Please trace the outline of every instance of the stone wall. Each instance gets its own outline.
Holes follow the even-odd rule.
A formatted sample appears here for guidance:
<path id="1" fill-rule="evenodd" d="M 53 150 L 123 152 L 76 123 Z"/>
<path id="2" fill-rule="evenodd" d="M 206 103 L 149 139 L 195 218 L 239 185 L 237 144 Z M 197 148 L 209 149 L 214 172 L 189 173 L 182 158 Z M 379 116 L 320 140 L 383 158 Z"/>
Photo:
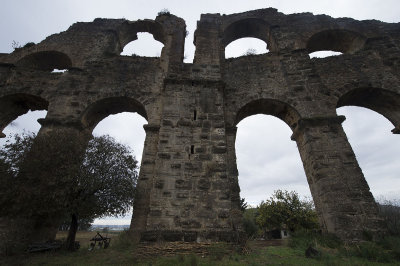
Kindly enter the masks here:
<path id="1" fill-rule="evenodd" d="M 41 43 L 17 49 L 13 53 L 0 55 L 0 130 L 4 129 L 13 119 L 29 110 L 49 110 L 46 118 L 41 120 L 42 127 L 39 136 L 61 129 L 72 129 L 86 135 L 106 116 L 125 111 L 138 113 L 147 119 L 146 136 L 138 185 L 138 194 L 131 226 L 132 236 L 138 240 L 177 240 L 196 241 L 213 240 L 236 241 L 242 236 L 238 176 L 235 151 L 236 126 L 239 121 L 253 114 L 273 115 L 283 120 L 293 131 L 292 139 L 297 143 L 317 210 L 322 228 L 347 240 L 359 240 L 364 229 L 379 234 L 384 228 L 377 214 L 377 207 L 341 125 L 345 117 L 336 116 L 336 107 L 355 105 L 369 108 L 383 115 L 394 124 L 393 133 L 400 133 L 400 25 L 373 21 L 358 21 L 347 18 L 336 19 L 323 15 L 315 16 L 309 13 L 286 15 L 271 8 L 229 15 L 211 14 L 202 15 L 195 33 L 196 54 L 193 64 L 183 64 L 183 55 L 186 27 L 183 20 L 167 13 L 152 20 L 130 21 L 120 19 L 97 19 L 90 23 L 76 23 L 64 32 L 50 36 Z M 164 44 L 160 59 L 119 55 L 125 45 L 137 38 L 137 31 L 150 33 Z M 256 37 L 266 42 L 270 53 L 225 59 L 225 47 L 231 42 L 242 37 Z M 342 52 L 340 56 L 310 59 L 309 53 L 320 50 L 332 50 Z M 63 73 L 50 73 L 53 68 L 69 69 Z"/>

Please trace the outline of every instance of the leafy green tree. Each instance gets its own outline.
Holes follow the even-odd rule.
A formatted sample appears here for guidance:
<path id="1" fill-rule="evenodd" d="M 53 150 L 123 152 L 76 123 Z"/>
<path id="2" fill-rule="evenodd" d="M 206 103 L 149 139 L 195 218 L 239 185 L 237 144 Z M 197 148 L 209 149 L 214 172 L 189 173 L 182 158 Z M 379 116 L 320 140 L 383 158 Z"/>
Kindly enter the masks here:
<path id="1" fill-rule="evenodd" d="M 24 186 L 24 181 L 29 184 L 28 180 L 22 180 L 19 178 L 19 174 L 22 162 L 26 160 L 26 156 L 31 147 L 33 139 L 36 135 L 24 133 L 20 135 L 17 134 L 8 138 L 6 142 L 0 150 L 0 217 L 18 216 L 22 211 L 24 215 L 30 216 L 25 212 L 23 212 L 25 208 L 23 207 L 26 202 L 22 198 L 26 196 L 27 190 L 30 186 Z"/>
<path id="2" fill-rule="evenodd" d="M 130 210 L 133 204 L 135 188 L 138 176 L 138 163 L 129 147 L 116 142 L 111 136 L 94 137 L 89 143 L 83 158 L 74 158 L 73 152 L 67 152 L 78 150 L 72 145 L 83 145 L 80 143 L 64 142 L 51 138 L 43 139 L 46 145 L 34 145 L 35 134 L 25 134 L 14 137 L 15 141 L 9 141 L 0 152 L 0 170 L 4 173 L 1 179 L 0 216 L 6 217 L 19 216 L 22 212 L 27 217 L 37 215 L 48 216 L 61 215 L 62 217 L 69 216 L 71 222 L 67 242 L 67 248 L 71 250 L 74 248 L 75 235 L 78 228 L 78 220 L 84 220 L 102 217 L 123 215 Z M 36 164 L 40 165 L 40 161 L 48 161 L 45 165 L 55 164 L 64 169 L 58 174 L 52 175 L 43 180 L 32 173 L 24 173 L 25 164 Z M 44 151 L 36 152 L 36 158 L 25 158 L 35 146 L 46 147 L 52 150 L 50 154 L 59 154 L 56 158 L 49 157 Z M 54 138 L 62 138 L 61 135 Z M 59 143 L 63 143 L 63 148 Z"/>
<path id="3" fill-rule="evenodd" d="M 68 201 L 70 204 L 67 208 L 71 217 L 71 227 L 68 239 L 73 238 L 74 240 L 78 224 L 78 217 L 82 218 L 112 216 L 123 215 L 130 210 L 133 204 L 135 188 L 138 176 L 137 168 L 138 164 L 137 160 L 132 156 L 132 152 L 128 147 L 117 142 L 109 136 L 94 137 L 89 143 L 81 169 L 75 185 L 69 194 L 70 198 Z"/>
<path id="4" fill-rule="evenodd" d="M 258 210 L 259 214 L 256 219 L 259 226 L 264 229 L 275 229 L 285 227 L 291 231 L 294 231 L 300 229 L 313 229 L 318 228 L 318 218 L 313 206 L 312 202 L 305 201 L 300 199 L 297 193 L 293 191 L 289 192 L 288 191 L 276 190 L 272 197 L 259 205 Z"/>
<path id="5" fill-rule="evenodd" d="M 240 209 L 242 212 L 246 212 L 245 211 L 248 207 L 248 205 L 246 201 L 245 202 L 245 198 L 241 198 L 239 203 L 240 205 Z"/>
<path id="6" fill-rule="evenodd" d="M 244 230 L 247 236 L 247 237 L 251 238 L 256 236 L 258 234 L 259 230 L 259 229 L 258 225 L 256 221 L 256 217 L 258 216 L 258 208 L 247 208 L 243 213 L 243 224 Z"/>
<path id="7" fill-rule="evenodd" d="M 79 219 L 78 222 L 78 231 L 85 231 L 89 230 L 92 225 L 92 224 L 94 221 L 94 219 L 90 218 L 86 218 L 88 219 Z M 70 217 L 66 217 L 66 218 L 59 227 L 58 230 L 61 231 L 68 231 L 70 230 L 71 222 Z"/>

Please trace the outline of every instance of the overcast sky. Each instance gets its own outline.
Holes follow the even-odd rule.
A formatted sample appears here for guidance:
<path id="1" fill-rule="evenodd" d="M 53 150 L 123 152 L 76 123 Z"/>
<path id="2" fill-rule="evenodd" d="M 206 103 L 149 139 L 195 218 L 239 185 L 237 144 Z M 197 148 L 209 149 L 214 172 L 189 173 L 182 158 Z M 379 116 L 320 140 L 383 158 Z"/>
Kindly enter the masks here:
<path id="1" fill-rule="evenodd" d="M 197 21 L 202 13 L 214 13 L 229 14 L 269 7 L 273 7 L 286 14 L 305 12 L 311 12 L 315 14 L 325 14 L 335 17 L 350 17 L 361 20 L 368 19 L 375 19 L 387 22 L 400 22 L 399 0 L 393 0 L 330 0 L 308 1 L 277 0 L 271 1 L 245 0 L 159 1 L 128 1 L 74 0 L 54 1 L 38 0 L 32 1 L 24 0 L 2 0 L 0 12 L 0 53 L 12 53 L 12 42 L 16 40 L 21 46 L 28 42 L 39 42 L 49 35 L 67 30 L 70 25 L 79 21 L 93 21 L 96 17 L 111 18 L 123 18 L 134 20 L 146 18 L 153 19 L 161 9 L 166 8 L 173 14 L 183 18 L 186 22 L 189 33 L 185 46 L 185 62 L 192 62 L 194 54 L 193 35 Z M 239 123 L 236 146 L 241 194 L 251 205 L 257 205 L 261 200 L 265 200 L 277 189 L 296 190 L 301 196 L 311 196 L 296 144 L 290 140 L 291 131 L 285 123 L 273 116 L 257 115 L 245 119 Z M 343 125 L 361 167 L 375 197 L 399 198 L 400 192 L 400 136 L 391 134 L 392 125 L 385 118 L 374 112 L 363 108 L 351 107 L 338 108 L 338 113 L 347 117 Z M 124 113 L 106 118 L 95 128 L 94 135 L 109 134 L 132 147 L 139 160 L 141 156 L 145 135 L 142 125 L 147 122 L 137 114 Z M 129 55 L 133 53 L 146 56 L 158 56 L 163 45 L 152 40 L 151 35 L 142 34 L 139 40 L 128 45 L 123 54 Z M 258 53 L 266 52 L 265 42 L 247 39 L 234 42 L 226 48 L 226 57 L 240 56 L 250 48 L 256 49 Z M 21 117 L 5 130 L 6 134 L 20 130 L 38 131 L 39 125 L 35 119 L 45 116 L 46 112 L 34 112 Z M 121 219 L 116 223 L 129 223 L 129 219 Z"/>

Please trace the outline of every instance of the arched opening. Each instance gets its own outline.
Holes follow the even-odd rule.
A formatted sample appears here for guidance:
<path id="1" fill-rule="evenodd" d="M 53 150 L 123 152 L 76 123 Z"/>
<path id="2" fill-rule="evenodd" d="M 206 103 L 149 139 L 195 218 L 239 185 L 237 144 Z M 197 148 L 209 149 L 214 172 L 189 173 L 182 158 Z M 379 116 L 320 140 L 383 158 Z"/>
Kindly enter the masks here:
<path id="1" fill-rule="evenodd" d="M 253 55 L 264 54 L 270 52 L 267 48 L 267 44 L 263 41 L 259 39 L 255 38 L 241 38 L 230 43 L 225 49 L 225 58 L 231 58 L 243 56 Z"/>
<path id="2" fill-rule="evenodd" d="M 125 97 L 112 97 L 97 101 L 89 106 L 84 113 L 81 120 L 84 126 L 91 130 L 94 136 L 109 135 L 119 142 L 130 147 L 133 151 L 139 166 L 141 161 L 145 137 L 145 133 L 143 125 L 147 123 L 147 115 L 144 106 L 139 102 L 131 98 Z M 103 217 L 94 221 L 94 225 L 101 227 L 110 226 L 108 227 L 124 226 L 125 230 L 130 225 L 132 213 L 131 212 L 121 217 Z"/>
<path id="3" fill-rule="evenodd" d="M 383 89 L 377 88 L 366 87 L 362 88 L 358 88 L 351 90 L 344 94 L 340 97 L 337 104 L 337 108 L 345 106 L 355 106 L 364 107 L 373 110 L 387 118 L 395 127 L 392 131 L 394 133 L 400 133 L 400 95 L 394 92 Z"/>
<path id="4" fill-rule="evenodd" d="M 290 141 L 293 129 L 295 128 L 300 117 L 299 113 L 290 105 L 280 101 L 269 99 L 260 99 L 252 101 L 241 108 L 237 113 L 235 123 L 238 127 L 235 144 L 240 186 L 242 191 L 241 196 L 245 198 L 251 205 L 255 205 L 259 204 L 261 200 L 265 200 L 271 196 L 274 190 L 280 189 L 297 190 L 299 194 L 310 197 L 310 193 L 299 153 L 295 142 Z"/>
<path id="5" fill-rule="evenodd" d="M 356 156 L 358 162 L 364 174 L 366 180 L 375 199 L 379 202 L 382 198 L 388 200 L 399 199 L 400 191 L 400 181 L 398 174 L 400 171 L 400 158 L 397 153 L 400 149 L 400 140 L 398 136 L 390 133 L 389 131 L 392 127 L 391 123 L 380 114 L 370 109 L 354 106 L 345 106 L 337 109 L 337 113 L 346 117 L 342 125 Z"/>
<path id="6" fill-rule="evenodd" d="M 84 112 L 81 119 L 83 126 L 87 128 L 91 131 L 95 128 L 98 123 L 105 118 L 110 115 L 125 112 L 136 112 L 140 115 L 147 120 L 147 114 L 145 109 L 143 105 L 139 102 L 132 98 L 126 97 L 112 97 L 108 98 L 102 99 L 90 105 Z"/>
<path id="7" fill-rule="evenodd" d="M 40 119 L 45 118 L 47 111 L 43 110 L 41 111 L 28 111 L 27 113 L 17 117 L 17 118 L 8 124 L 3 130 L 4 138 L 0 138 L 0 147 L 4 145 L 8 139 L 13 142 L 13 136 L 17 134 L 19 135 L 23 133 L 32 133 L 37 134 L 41 126 L 37 121 Z"/>
<path id="8" fill-rule="evenodd" d="M 49 103 L 44 99 L 38 96 L 28 94 L 18 93 L 20 94 L 15 94 L 4 96 L 0 98 L 0 137 L 5 137 L 5 133 L 3 131 L 7 125 L 8 125 L 18 117 L 27 113 L 30 111 L 47 110 Z"/>
<path id="9" fill-rule="evenodd" d="M 337 113 L 346 117 L 343 127 L 350 143 L 353 149 L 374 197 L 378 199 L 382 197 L 392 199 L 395 195 L 399 195 L 400 190 L 395 188 L 399 187 L 396 182 L 400 183 L 398 179 L 398 173 L 400 169 L 400 159 L 397 155 L 400 145 L 400 140 L 397 135 L 391 134 L 387 131 L 391 130 L 394 133 L 400 133 L 400 95 L 391 91 L 377 88 L 358 88 L 349 91 L 340 97 L 337 104 Z"/>
<path id="10" fill-rule="evenodd" d="M 140 20 L 133 23 L 126 21 L 122 26 L 118 34 L 119 39 L 120 43 L 120 49 L 121 55 L 129 56 L 134 55 L 142 56 L 157 57 L 161 56 L 163 47 L 166 42 L 166 38 L 163 27 L 160 23 L 150 20 Z"/>
<path id="11" fill-rule="evenodd" d="M 134 155 L 138 162 L 139 167 L 140 165 L 145 138 L 145 133 L 143 125 L 147 123 L 146 119 L 137 113 L 123 112 L 114 115 L 110 115 L 99 122 L 93 131 L 93 136 L 109 135 L 117 141 L 130 147 L 133 151 Z M 116 227 L 116 226 L 127 229 L 130 224 L 132 215 L 132 210 L 124 216 L 118 217 L 112 216 L 94 220 L 94 225 L 101 227 Z"/>
<path id="12" fill-rule="evenodd" d="M 306 47 L 311 57 L 324 57 L 336 55 L 339 55 L 343 53 L 354 53 L 363 48 L 366 38 L 360 34 L 355 32 L 341 29 L 333 29 L 319 32 L 311 36 L 308 41 Z"/>
<path id="13" fill-rule="evenodd" d="M 47 71 L 53 71 L 54 69 L 61 70 L 68 69 L 72 67 L 72 62 L 70 58 L 64 53 L 56 51 L 43 51 L 39 52 L 33 53 L 24 57 L 17 62 L 16 65 L 21 67 Z"/>
<path id="14" fill-rule="evenodd" d="M 267 200 L 277 189 L 292 191 L 296 191 L 300 196 L 307 197 L 311 196 L 301 159 L 295 142 L 291 141 L 292 130 L 280 119 L 274 116 L 258 114 L 247 117 L 238 124 L 235 147 L 239 174 L 239 182 L 241 190 L 241 198 L 245 198 L 248 203 L 255 208 L 263 200 Z"/>
<path id="15" fill-rule="evenodd" d="M 256 43 L 260 50 L 259 52 L 268 51 L 267 48 L 273 50 L 273 43 L 270 39 L 269 30 L 269 26 L 264 20 L 253 18 L 247 18 L 232 23 L 225 28 L 224 33 L 222 40 L 222 44 L 225 49 L 225 58 L 231 57 L 230 52 L 231 47 L 228 47 L 231 43 L 239 39 L 245 39 L 237 44 L 242 46 L 241 42 L 247 42 L 246 48 L 249 49 L 250 48 L 256 49 L 248 45 L 250 43 L 249 38 L 256 38 L 261 42 L 254 41 L 250 41 Z M 265 50 L 260 47 L 265 46 Z M 255 51 L 250 50 L 251 53 Z M 226 48 L 229 48 L 227 52 Z M 244 51 L 245 54 L 247 50 Z"/>
<path id="16" fill-rule="evenodd" d="M 257 114 L 261 114 L 272 115 L 284 121 L 292 130 L 295 128 L 300 117 L 299 113 L 291 106 L 288 104 L 277 100 L 267 99 L 259 99 L 250 102 L 241 107 L 239 111 L 237 112 L 235 122 L 236 126 L 243 118 Z"/>
<path id="17" fill-rule="evenodd" d="M 137 34 L 137 40 L 132 41 L 127 44 L 123 49 L 123 50 L 120 55 L 129 56 L 136 56 L 155 57 L 159 57 L 161 56 L 161 52 L 164 46 L 164 44 L 159 41 L 155 40 L 152 34 L 145 32 L 141 32 Z"/>

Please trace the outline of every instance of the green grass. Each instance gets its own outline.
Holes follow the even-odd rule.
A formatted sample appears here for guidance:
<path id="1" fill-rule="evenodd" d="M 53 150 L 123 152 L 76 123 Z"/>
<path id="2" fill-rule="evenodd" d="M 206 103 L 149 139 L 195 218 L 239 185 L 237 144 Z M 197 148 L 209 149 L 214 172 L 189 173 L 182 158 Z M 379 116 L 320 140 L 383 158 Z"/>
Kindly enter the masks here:
<path id="1" fill-rule="evenodd" d="M 0 259 L 0 265 L 147 265 L 157 266 L 180 265 L 247 265 L 368 265 L 400 265 L 400 261 L 392 260 L 398 251 L 400 238 L 388 238 L 378 243 L 368 242 L 355 246 L 346 246 L 332 236 L 324 237 L 304 234 L 296 236 L 290 241 L 289 245 L 264 247 L 262 243 L 249 241 L 246 246 L 249 251 L 245 254 L 233 251 L 226 244 L 218 243 L 210 245 L 207 250 L 209 255 L 203 257 L 196 255 L 178 255 L 171 257 L 152 257 L 140 260 L 136 256 L 134 252 L 136 246 L 127 244 L 126 235 L 122 234 L 122 240 L 117 240 L 117 237 L 113 237 L 110 248 L 106 249 L 97 249 L 90 251 L 83 244 L 81 249 L 73 253 L 62 251 L 52 253 L 34 254 L 28 254 Z M 305 258 L 305 247 L 311 243 L 322 254 L 316 259 Z M 92 237 L 92 233 L 79 233 L 78 238 Z M 389 254 L 389 260 L 381 259 L 381 251 L 385 254 Z"/>
<path id="2" fill-rule="evenodd" d="M 335 249 L 341 247 L 343 244 L 341 240 L 334 235 L 332 234 L 325 234 L 323 235 L 319 233 L 315 232 L 299 231 L 300 232 L 293 233 L 291 239 L 290 237 L 289 246 L 290 246 L 294 248 L 301 249 L 306 249 L 310 246 L 314 247 L 321 246 L 327 248 Z"/>

